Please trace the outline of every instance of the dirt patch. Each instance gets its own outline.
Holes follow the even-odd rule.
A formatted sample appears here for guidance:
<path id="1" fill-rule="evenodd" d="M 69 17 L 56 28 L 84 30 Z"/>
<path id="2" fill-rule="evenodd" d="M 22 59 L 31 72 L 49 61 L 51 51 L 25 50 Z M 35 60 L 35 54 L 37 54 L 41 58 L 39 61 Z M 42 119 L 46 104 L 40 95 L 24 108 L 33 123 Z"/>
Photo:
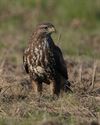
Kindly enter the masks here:
<path id="1" fill-rule="evenodd" d="M 45 117 L 51 118 L 49 117 L 55 117 L 59 119 L 63 119 L 65 121 L 69 119 L 69 118 L 73 119 L 77 123 L 81 121 L 82 122 L 86 121 L 88 122 L 94 120 L 95 120 L 99 121 L 100 115 L 100 61 L 86 60 L 88 61 L 71 59 L 68 58 L 66 62 L 67 64 L 68 69 L 69 79 L 71 83 L 71 87 L 73 91 L 73 93 L 65 93 L 58 99 L 52 99 L 49 94 L 49 87 L 48 85 L 44 85 L 44 89 L 43 94 L 41 97 L 36 96 L 33 92 L 30 83 L 29 78 L 21 66 L 13 63 L 9 57 L 8 59 L 1 63 L 0 74 L 0 116 L 3 117 L 9 117 L 26 118 L 34 116 L 38 118 L 37 113 L 38 115 L 42 114 L 41 115 L 40 119 L 36 119 L 42 121 L 45 114 L 47 115 Z"/>

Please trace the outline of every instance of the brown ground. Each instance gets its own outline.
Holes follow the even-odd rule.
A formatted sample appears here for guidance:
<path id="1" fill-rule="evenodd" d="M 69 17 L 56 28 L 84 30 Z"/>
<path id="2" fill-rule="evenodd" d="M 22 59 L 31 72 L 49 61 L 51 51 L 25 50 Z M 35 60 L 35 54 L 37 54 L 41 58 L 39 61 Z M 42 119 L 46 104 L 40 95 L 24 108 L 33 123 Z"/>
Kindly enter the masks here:
<path id="1" fill-rule="evenodd" d="M 46 119 L 54 118 L 64 122 L 69 121 L 72 123 L 76 124 L 85 122 L 90 123 L 90 120 L 91 121 L 95 120 L 100 122 L 100 61 L 98 60 L 92 60 L 88 59 L 87 61 L 83 59 L 79 58 L 78 59 L 70 58 L 70 59 L 67 57 L 66 61 L 68 69 L 69 79 L 71 83 L 71 87 L 73 91 L 73 93 L 64 93 L 63 98 L 62 96 L 58 99 L 52 99 L 49 94 L 49 86 L 44 85 L 44 91 L 42 97 L 39 97 L 33 94 L 29 80 L 29 78 L 25 72 L 24 73 L 23 67 L 19 64 L 17 64 L 13 63 L 12 59 L 9 58 L 2 61 L 1 60 L 0 69 L 0 117 L 4 117 L 6 118 L 10 117 L 17 118 L 27 118 L 32 117 L 32 116 L 37 118 L 37 121 L 42 121 Z"/>

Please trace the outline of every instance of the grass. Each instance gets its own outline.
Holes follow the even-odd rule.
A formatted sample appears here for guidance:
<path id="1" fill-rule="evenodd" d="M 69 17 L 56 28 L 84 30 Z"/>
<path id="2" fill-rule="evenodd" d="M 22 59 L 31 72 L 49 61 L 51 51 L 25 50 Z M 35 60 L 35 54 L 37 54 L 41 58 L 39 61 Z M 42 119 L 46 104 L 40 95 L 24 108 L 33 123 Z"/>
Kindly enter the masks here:
<path id="1" fill-rule="evenodd" d="M 19 36 L 23 36 L 23 40 L 21 41 L 25 41 L 25 43 L 23 42 L 20 44 L 24 47 L 28 38 L 24 37 L 25 35 L 29 36 L 30 32 L 37 22 L 40 22 L 45 20 L 49 20 L 54 23 L 54 24 L 59 32 L 61 32 L 62 37 L 61 42 L 62 49 L 63 49 L 65 54 L 72 55 L 80 55 L 81 52 L 83 56 L 84 55 L 94 58 L 95 57 L 100 58 L 99 54 L 98 54 L 100 51 L 98 50 L 99 52 L 95 52 L 96 47 L 91 47 L 91 44 L 87 45 L 84 41 L 87 36 L 91 37 L 91 33 L 93 35 L 97 34 L 97 29 L 99 33 L 100 28 L 99 17 L 99 7 L 100 3 L 99 0 L 94 1 L 88 0 L 76 0 L 66 1 L 68 0 L 56 1 L 46 1 L 44 0 L 36 2 L 35 0 L 31 1 L 32 0 L 25 0 L 17 1 L 11 0 L 10 5 L 8 1 L 9 0 L 1 0 L 0 3 L 1 16 L 0 29 L 1 33 L 5 34 L 10 32 L 13 36 L 13 34 L 17 35 L 16 32 L 21 32 Z M 73 21 L 75 18 L 77 22 L 78 20 L 79 22 L 79 26 L 75 29 L 74 30 Z M 40 14 L 41 15 L 35 15 L 38 17 L 34 19 L 34 14 L 36 13 L 38 14 L 38 11 L 40 11 L 41 10 Z M 48 17 L 46 13 L 46 12 L 50 13 Z M 3 38 L 3 43 L 5 38 L 4 39 L 1 35 L 1 38 Z M 83 44 L 82 41 L 82 37 L 84 37 L 83 40 Z M 52 10 L 48 9 L 51 8 Z"/>
<path id="2" fill-rule="evenodd" d="M 54 0 L 7 0 L 0 0 L 0 120 L 0 125 L 31 125 L 40 124 L 45 121 L 50 120 L 61 122 L 64 124 L 72 125 L 85 124 L 85 120 L 89 125 L 91 121 L 100 119 L 98 115 L 100 112 L 99 104 L 100 102 L 98 98 L 99 93 L 98 92 L 100 87 L 98 83 L 99 83 L 99 75 L 100 63 L 98 63 L 96 71 L 95 86 L 92 92 L 89 92 L 91 85 L 91 80 L 93 69 L 94 60 L 100 60 L 100 1 L 98 0 Z M 59 45 L 63 52 L 66 58 L 68 64 L 68 68 L 69 78 L 72 83 L 72 87 L 75 93 L 65 95 L 57 100 L 52 100 L 49 95 L 49 93 L 45 88 L 43 97 L 40 99 L 34 96 L 34 94 L 31 95 L 30 90 L 27 85 L 27 76 L 23 73 L 22 66 L 22 57 L 23 51 L 27 44 L 30 35 L 37 23 L 41 22 L 46 21 L 52 22 L 55 26 L 58 32 L 58 34 L 53 34 L 52 36 L 55 42 Z M 80 63 L 82 63 L 82 81 L 80 82 L 78 77 L 80 76 Z M 61 35 L 61 39 L 58 41 L 59 33 Z M 5 61 L 2 67 L 2 61 Z M 23 86 L 23 82 L 26 83 Z"/>
<path id="3" fill-rule="evenodd" d="M 90 122 L 94 120 L 98 120 L 99 116 L 98 115 L 100 111 L 99 110 L 99 102 L 100 104 L 99 95 L 99 91 L 98 93 L 99 87 L 98 79 L 99 77 L 99 60 L 97 63 L 95 76 L 93 76 L 93 69 L 94 63 L 93 65 L 93 60 L 81 60 L 81 62 L 79 62 L 76 58 L 76 62 L 75 59 L 69 60 L 68 58 L 67 62 L 68 66 L 69 80 L 71 81 L 72 85 L 73 93 L 64 93 L 63 96 L 59 97 L 59 99 L 53 99 L 50 95 L 49 90 L 49 86 L 44 84 L 43 94 L 42 97 L 39 97 L 34 94 L 29 86 L 29 82 L 27 80 L 27 75 L 23 74 L 23 72 L 20 67 L 19 63 L 14 66 L 13 67 L 14 64 L 12 59 L 9 59 L 7 65 L 5 62 L 2 72 L 0 80 L 0 119 L 1 125 L 12 125 L 10 124 L 17 125 L 15 124 L 24 125 L 22 124 L 29 125 L 39 124 L 41 125 L 41 122 L 50 121 L 56 121 L 60 122 L 63 124 L 69 123 L 67 124 L 70 125 L 75 124 L 73 125 L 82 124 L 90 124 Z M 95 77 L 95 81 L 93 82 L 94 86 L 93 90 L 92 88 L 91 90 L 91 85 L 92 77 Z M 79 66 L 80 68 L 80 63 L 82 63 L 82 67 L 81 73 L 80 71 Z M 82 76 L 81 81 L 79 81 L 80 73 L 83 75 Z"/>
<path id="4" fill-rule="evenodd" d="M 40 115 L 37 115 L 35 120 L 35 118 L 27 118 L 21 119 L 17 119 L 11 118 L 13 119 L 9 118 L 3 118 L 0 120 L 0 124 L 3 125 L 13 125 L 11 124 L 16 125 L 18 125 L 16 124 L 21 125 L 33 125 L 41 123 L 42 120 L 42 122 L 47 121 L 43 118 L 44 119 L 36 119 L 41 116 Z M 66 123 L 70 125 L 75 124 L 75 118 L 74 117 L 70 117 L 65 121 L 66 120 L 62 121 L 62 117 L 60 120 L 60 117 L 58 122 L 62 122 L 61 123 L 63 122 L 65 125 Z M 54 121 L 57 120 L 53 118 L 52 120 Z M 50 117 L 49 120 L 50 122 Z M 40 120 L 40 121 L 39 122 L 39 120 Z"/>
<path id="5" fill-rule="evenodd" d="M 0 45 L 0 49 L 3 49 L 5 46 L 1 41 Z"/>

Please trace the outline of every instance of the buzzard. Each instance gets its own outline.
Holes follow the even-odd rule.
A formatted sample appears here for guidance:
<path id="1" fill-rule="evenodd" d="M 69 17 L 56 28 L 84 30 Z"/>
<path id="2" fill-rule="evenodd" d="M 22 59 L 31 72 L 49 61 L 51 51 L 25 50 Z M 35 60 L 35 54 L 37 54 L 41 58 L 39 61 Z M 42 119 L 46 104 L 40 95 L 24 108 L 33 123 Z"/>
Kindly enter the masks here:
<path id="1" fill-rule="evenodd" d="M 56 30 L 54 26 L 50 23 L 43 23 L 38 25 L 32 34 L 31 38 L 30 38 L 28 46 L 25 50 L 23 56 L 23 62 L 26 72 L 29 74 L 31 82 L 33 88 L 36 93 L 42 93 L 42 84 L 45 83 L 50 85 L 51 94 L 55 95 L 59 95 L 60 94 L 60 90 L 65 90 L 65 91 L 69 89 L 70 85 L 70 84 L 68 81 L 68 76 L 66 67 L 66 63 L 65 62 L 61 51 L 59 47 L 54 43 L 52 38 L 51 35 L 54 32 L 56 32 Z"/>

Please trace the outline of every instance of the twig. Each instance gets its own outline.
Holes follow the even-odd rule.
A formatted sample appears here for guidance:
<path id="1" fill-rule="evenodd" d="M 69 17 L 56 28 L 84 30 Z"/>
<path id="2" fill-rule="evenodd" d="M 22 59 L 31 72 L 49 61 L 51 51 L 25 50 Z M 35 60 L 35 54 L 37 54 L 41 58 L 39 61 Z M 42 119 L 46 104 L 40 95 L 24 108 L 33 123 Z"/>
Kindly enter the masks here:
<path id="1" fill-rule="evenodd" d="M 10 86 L 6 86 L 1 89 L 5 89 L 4 88 L 6 89 L 1 93 L 0 94 L 1 97 L 8 89 L 11 89 L 11 87 L 16 86 L 18 85 L 8 85 Z"/>
<path id="2" fill-rule="evenodd" d="M 4 94 L 11 86 L 7 86 L 7 87 L 0 95 L 0 96 Z"/>
<path id="3" fill-rule="evenodd" d="M 61 37 L 61 33 L 59 33 L 58 40 L 58 44 L 60 41 Z"/>
<path id="4" fill-rule="evenodd" d="M 83 81 L 82 80 L 82 63 L 80 63 L 79 72 L 79 82 Z"/>
<path id="5" fill-rule="evenodd" d="M 5 63 L 5 59 L 4 59 L 1 64 L 0 67 L 0 75 L 3 71 L 3 68 Z"/>
<path id="6" fill-rule="evenodd" d="M 6 112 L 0 107 L 0 112 L 2 112 L 4 116 L 7 116 Z"/>
<path id="7" fill-rule="evenodd" d="M 58 36 L 57 44 L 60 46 L 61 34 L 60 32 Z"/>
<path id="8" fill-rule="evenodd" d="M 92 79 L 92 83 L 90 87 L 91 87 L 91 91 L 90 89 L 91 92 L 94 88 L 95 79 L 96 75 L 96 71 L 97 65 L 97 61 L 95 61 L 93 66 L 93 70 Z"/>

